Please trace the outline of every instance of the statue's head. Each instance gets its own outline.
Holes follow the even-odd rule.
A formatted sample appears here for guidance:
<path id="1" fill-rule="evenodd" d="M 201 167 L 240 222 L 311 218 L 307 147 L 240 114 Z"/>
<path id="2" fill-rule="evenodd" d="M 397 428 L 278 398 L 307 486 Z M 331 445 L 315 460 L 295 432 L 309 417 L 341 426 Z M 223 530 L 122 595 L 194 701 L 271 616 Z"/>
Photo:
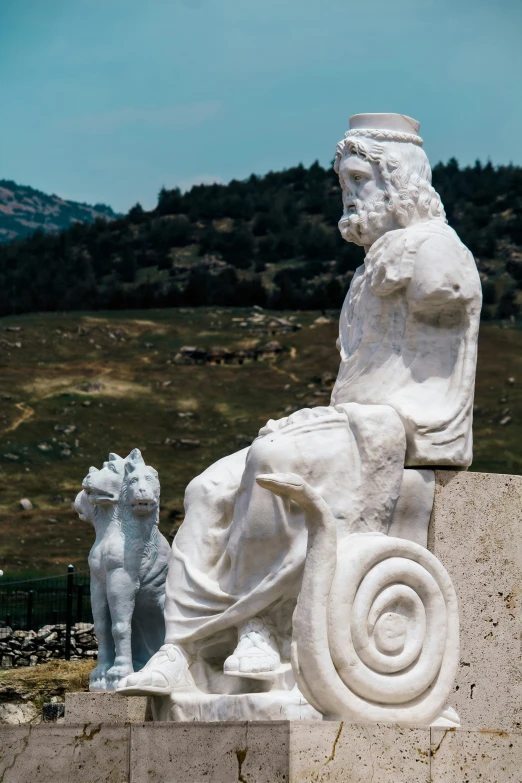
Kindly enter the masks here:
<path id="1" fill-rule="evenodd" d="M 160 487 L 157 470 L 145 464 L 139 449 L 134 449 L 127 458 L 125 465 L 125 471 L 122 497 L 124 506 L 130 507 L 135 515 L 147 515 L 157 510 L 159 506 L 160 492 Z"/>
<path id="2" fill-rule="evenodd" d="M 101 469 L 91 466 L 87 475 L 82 482 L 82 487 L 88 500 L 91 504 L 103 506 L 116 504 L 119 500 L 124 474 L 125 460 L 114 453 L 111 453 Z"/>
<path id="3" fill-rule="evenodd" d="M 445 212 L 439 196 L 431 185 L 431 168 L 426 155 L 422 149 L 422 139 L 418 134 L 419 122 L 403 115 L 391 114 L 367 114 L 350 117 L 350 129 L 338 145 L 334 167 L 339 176 L 343 197 L 343 215 L 339 223 L 339 229 L 344 239 L 367 248 L 388 231 L 409 226 L 413 223 L 436 219 L 445 221 Z"/>

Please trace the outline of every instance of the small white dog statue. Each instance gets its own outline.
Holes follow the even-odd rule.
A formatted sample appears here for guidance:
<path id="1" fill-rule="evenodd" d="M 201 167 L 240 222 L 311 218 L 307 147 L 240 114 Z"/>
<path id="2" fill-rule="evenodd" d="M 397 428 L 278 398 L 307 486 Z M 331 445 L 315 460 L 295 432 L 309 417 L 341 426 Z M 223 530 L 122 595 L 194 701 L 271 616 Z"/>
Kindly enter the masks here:
<path id="1" fill-rule="evenodd" d="M 97 535 L 88 558 L 91 574 L 91 599 L 95 630 L 98 641 L 98 663 L 90 677 L 90 691 L 111 691 L 116 689 L 120 680 L 136 670 L 141 669 L 164 642 L 165 626 L 163 613 L 170 546 L 158 529 L 160 488 L 157 471 L 146 465 L 139 450 L 135 448 L 125 460 L 112 452 L 100 471 L 92 466 L 82 484 L 83 489 L 76 498 L 75 508 L 81 519 L 92 523 Z"/>

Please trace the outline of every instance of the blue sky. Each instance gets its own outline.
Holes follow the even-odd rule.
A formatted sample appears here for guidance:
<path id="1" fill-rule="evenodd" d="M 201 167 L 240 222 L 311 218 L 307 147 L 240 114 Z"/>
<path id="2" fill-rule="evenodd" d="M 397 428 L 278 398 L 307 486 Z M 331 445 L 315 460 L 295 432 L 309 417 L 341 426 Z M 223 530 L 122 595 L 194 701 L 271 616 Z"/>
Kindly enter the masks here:
<path id="1" fill-rule="evenodd" d="M 123 212 L 138 200 L 147 208 L 154 206 L 160 186 L 187 188 L 198 181 L 225 181 L 316 160 L 328 165 L 353 113 L 392 110 L 418 118 L 431 162 L 455 156 L 463 163 L 489 159 L 496 163 L 522 163 L 522 0 L 206 0 L 0 0 L 0 176 L 81 201 L 104 202 Z"/>

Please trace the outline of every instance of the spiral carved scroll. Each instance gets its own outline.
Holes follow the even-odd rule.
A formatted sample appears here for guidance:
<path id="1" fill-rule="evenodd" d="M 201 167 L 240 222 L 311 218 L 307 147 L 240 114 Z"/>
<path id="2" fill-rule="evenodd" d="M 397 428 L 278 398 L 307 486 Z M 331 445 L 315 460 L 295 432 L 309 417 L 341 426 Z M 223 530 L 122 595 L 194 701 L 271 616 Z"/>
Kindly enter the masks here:
<path id="1" fill-rule="evenodd" d="M 314 489 L 295 474 L 269 474 L 256 478 L 259 484 L 300 504 L 305 512 L 309 537 L 302 584 L 293 621 L 292 664 L 299 689 L 310 703 L 326 717 L 359 722 L 390 722 L 405 725 L 430 725 L 443 714 L 452 688 L 459 660 L 459 621 L 456 595 L 449 575 L 435 556 L 419 544 L 378 533 L 354 533 L 337 542 L 336 522 L 326 504 Z"/>
<path id="2" fill-rule="evenodd" d="M 343 540 L 337 548 L 336 566 L 325 608 L 325 643 L 319 656 L 310 656 L 307 644 L 303 645 L 299 630 L 313 621 L 303 605 L 297 608 L 294 658 L 300 684 L 314 705 L 324 714 L 361 721 L 395 722 L 414 725 L 429 724 L 440 715 L 447 703 L 457 669 L 459 654 L 459 626 L 457 602 L 451 579 L 442 565 L 431 553 L 415 543 L 378 534 L 354 534 Z"/>

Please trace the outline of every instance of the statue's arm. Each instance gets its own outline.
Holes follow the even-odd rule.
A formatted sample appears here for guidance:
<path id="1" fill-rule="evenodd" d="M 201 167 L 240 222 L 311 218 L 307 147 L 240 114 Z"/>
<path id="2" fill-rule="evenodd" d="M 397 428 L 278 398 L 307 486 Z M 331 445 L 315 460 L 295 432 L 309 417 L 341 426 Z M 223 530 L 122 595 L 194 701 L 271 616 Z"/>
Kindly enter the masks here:
<path id="1" fill-rule="evenodd" d="M 480 282 L 473 257 L 469 251 L 460 243 L 452 238 L 434 236 L 423 243 L 418 250 L 412 277 L 406 292 L 411 311 L 416 312 L 464 308 L 474 302 L 480 307 L 481 295 Z"/>

